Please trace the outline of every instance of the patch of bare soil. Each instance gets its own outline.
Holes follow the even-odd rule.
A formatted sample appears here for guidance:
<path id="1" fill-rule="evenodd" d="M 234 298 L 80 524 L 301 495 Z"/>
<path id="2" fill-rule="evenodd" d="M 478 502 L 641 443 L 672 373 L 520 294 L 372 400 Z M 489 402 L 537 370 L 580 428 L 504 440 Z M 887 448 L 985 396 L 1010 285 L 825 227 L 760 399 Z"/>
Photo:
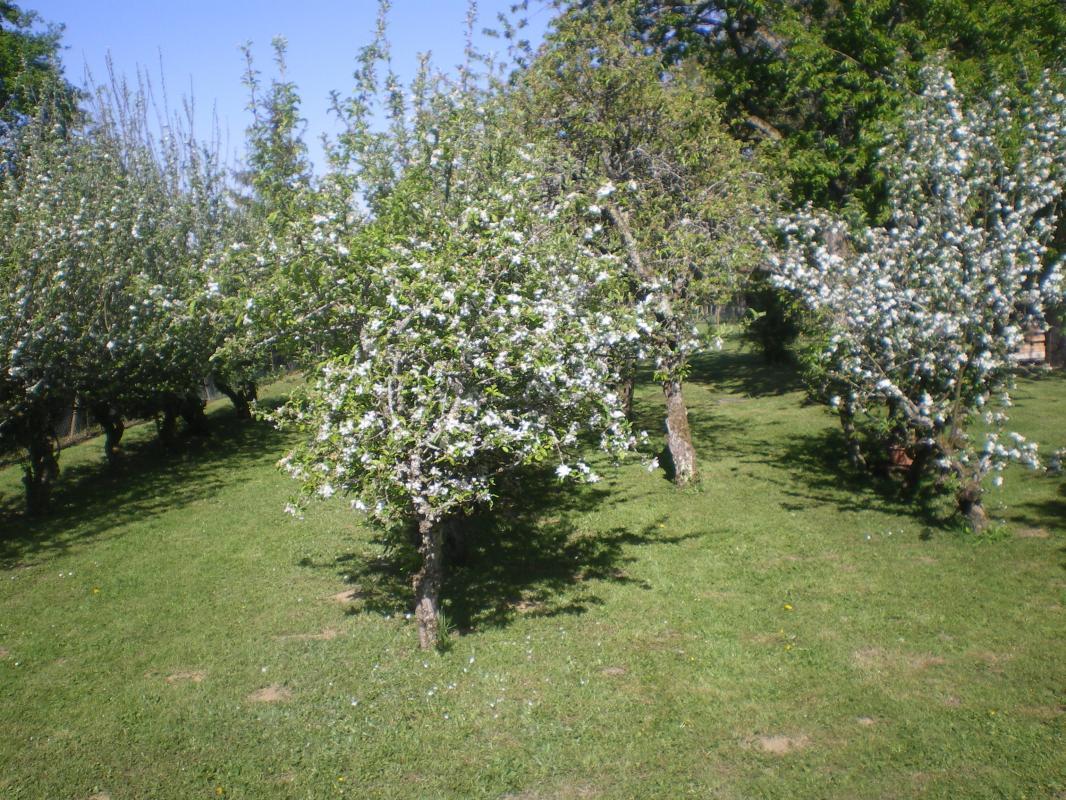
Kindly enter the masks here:
<path id="1" fill-rule="evenodd" d="M 165 678 L 166 683 L 172 685 L 184 682 L 200 683 L 204 681 L 207 675 L 206 671 L 200 670 L 186 671 L 173 673 Z"/>
<path id="2" fill-rule="evenodd" d="M 569 783 L 565 782 L 546 790 L 533 789 L 514 794 L 504 795 L 500 800 L 550 800 L 589 800 L 600 796 L 600 791 L 586 783 Z"/>
<path id="3" fill-rule="evenodd" d="M 976 661 L 982 664 L 994 672 L 1001 672 L 1003 666 L 1013 658 L 1013 654 L 1007 653 L 998 653 L 991 651 L 975 651 L 967 654 Z"/>
<path id="4" fill-rule="evenodd" d="M 758 736 L 754 741 L 756 746 L 765 753 L 780 756 L 803 749 L 809 745 L 811 739 L 806 735 L 789 736 L 785 735 Z"/>
<path id="5" fill-rule="evenodd" d="M 853 659 L 857 666 L 864 669 L 881 671 L 907 669 L 914 671 L 921 671 L 931 667 L 944 665 L 948 662 L 943 657 L 931 654 L 909 654 L 893 653 L 877 647 L 868 647 L 857 650 L 853 653 Z"/>
<path id="6" fill-rule="evenodd" d="M 947 697 L 943 700 L 943 704 L 949 707 L 956 708 L 960 707 L 962 703 L 961 699 L 956 696 L 952 695 Z"/>
<path id="7" fill-rule="evenodd" d="M 628 670 L 622 667 L 607 667 L 601 671 L 601 674 L 611 677 L 618 677 L 626 675 Z"/>
<path id="8" fill-rule="evenodd" d="M 1066 706 L 1031 706 L 1019 708 L 1019 712 L 1025 716 L 1034 718 L 1043 721 L 1051 721 L 1056 720 L 1064 714 L 1066 714 Z"/>
<path id="9" fill-rule="evenodd" d="M 879 669 L 885 667 L 889 659 L 889 655 L 885 650 L 875 647 L 867 647 L 854 651 L 852 658 L 858 666 L 865 669 Z"/>
<path id="10" fill-rule="evenodd" d="M 354 602 L 359 598 L 360 592 L 358 588 L 345 590 L 330 597 L 331 600 L 338 603 L 349 603 Z"/>
<path id="11" fill-rule="evenodd" d="M 1050 538 L 1050 534 L 1047 529 L 1040 527 L 1029 527 L 1017 530 L 1015 534 L 1017 538 L 1027 538 L 1046 539 Z"/>
<path id="12" fill-rule="evenodd" d="M 514 609 L 521 614 L 527 614 L 540 611 L 545 608 L 545 604 L 539 601 L 528 599 L 523 599 L 514 604 Z"/>
<path id="13" fill-rule="evenodd" d="M 923 670 L 931 667 L 944 665 L 948 662 L 943 657 L 927 654 L 920 654 L 908 656 L 907 661 L 908 666 L 915 670 Z"/>
<path id="14" fill-rule="evenodd" d="M 0 647 L 0 659 L 5 659 L 10 656 L 10 652 L 7 648 Z"/>
<path id="15" fill-rule="evenodd" d="M 295 634 L 281 635 L 276 638 L 280 641 L 309 641 L 313 640 L 322 641 L 331 641 L 339 636 L 339 631 L 332 628 L 328 628 L 319 633 L 309 634 Z"/>
<path id="16" fill-rule="evenodd" d="M 744 636 L 745 640 L 754 644 L 766 646 L 779 644 L 781 640 L 781 634 L 757 633 L 759 634 L 751 634 Z"/>
<path id="17" fill-rule="evenodd" d="M 111 800 L 111 795 L 105 792 L 101 792 L 91 796 L 86 800 Z"/>
<path id="18" fill-rule="evenodd" d="M 283 702 L 292 698 L 292 691 L 286 687 L 277 684 L 273 684 L 256 691 L 247 696 L 247 700 L 251 702 L 262 703 L 270 703 Z"/>
<path id="19" fill-rule="evenodd" d="M 877 720 L 871 717 L 866 716 L 862 716 L 857 718 L 857 723 L 862 726 L 867 727 L 871 727 L 877 724 Z"/>

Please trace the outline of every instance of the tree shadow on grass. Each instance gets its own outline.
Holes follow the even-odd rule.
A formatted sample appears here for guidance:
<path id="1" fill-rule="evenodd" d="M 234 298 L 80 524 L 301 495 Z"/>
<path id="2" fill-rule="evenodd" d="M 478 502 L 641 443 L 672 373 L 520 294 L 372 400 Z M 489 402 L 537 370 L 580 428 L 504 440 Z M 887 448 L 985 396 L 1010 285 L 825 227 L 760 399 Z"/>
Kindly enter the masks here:
<path id="1" fill-rule="evenodd" d="M 1042 501 L 1012 504 L 1008 509 L 1008 515 L 1013 521 L 1028 525 L 1060 531 L 1066 530 L 1066 482 L 1059 484 L 1056 498 L 1052 498 Z"/>
<path id="2" fill-rule="evenodd" d="M 792 363 L 770 364 L 758 354 L 746 351 L 728 350 L 723 351 L 705 350 L 692 355 L 689 360 L 690 370 L 684 383 L 709 384 L 721 392 L 751 397 L 782 395 L 803 389 L 804 385 L 798 366 Z M 638 386 L 650 385 L 659 386 L 655 380 L 653 367 L 646 363 L 641 363 L 634 368 L 634 378 Z"/>
<path id="3" fill-rule="evenodd" d="M 184 438 L 170 448 L 163 448 L 152 436 L 127 443 L 116 467 L 110 467 L 102 460 L 65 467 L 54 489 L 52 510 L 47 515 L 31 518 L 24 515 L 22 496 L 0 498 L 0 568 L 23 566 L 64 551 L 77 544 L 106 535 L 120 528 L 125 522 L 167 512 L 211 496 L 233 481 L 233 475 L 252 464 L 274 462 L 285 449 L 286 438 L 267 423 L 238 421 L 228 406 L 210 413 L 210 436 Z M 87 446 L 97 447 L 100 442 L 93 440 Z"/>
<path id="4" fill-rule="evenodd" d="M 689 380 L 696 383 L 710 383 L 723 392 L 754 397 L 786 394 L 804 388 L 798 368 L 792 364 L 770 364 L 757 353 L 733 350 L 717 351 L 709 350 L 695 355 L 690 359 L 691 369 Z"/>
<path id="5" fill-rule="evenodd" d="M 636 560 L 626 549 L 634 546 L 680 542 L 687 537 L 664 536 L 658 521 L 636 531 L 620 527 L 600 531 L 586 526 L 586 515 L 610 497 L 610 491 L 593 486 L 561 485 L 551 472 L 528 470 L 501 488 L 501 495 L 494 508 L 452 522 L 449 529 L 460 534 L 461 544 L 447 549 L 442 605 L 448 624 L 461 634 L 506 626 L 519 616 L 546 617 L 577 615 L 605 602 L 595 591 L 603 583 L 626 584 L 639 588 L 651 588 L 626 573 L 626 565 Z M 412 547 L 394 547 L 378 557 L 367 559 L 350 552 L 326 564 L 303 563 L 308 567 L 336 569 L 354 587 L 352 613 L 394 614 L 409 612 L 414 604 L 410 579 L 419 562 Z"/>
<path id="6" fill-rule="evenodd" d="M 1049 368 L 1043 365 L 1021 365 L 1015 368 L 1014 373 L 1016 377 L 1035 382 L 1048 383 L 1053 385 L 1059 383 L 1066 383 L 1066 369 L 1062 368 Z"/>
<path id="7" fill-rule="evenodd" d="M 745 424 L 727 411 L 704 405 L 690 408 L 688 422 L 697 456 L 697 467 L 703 462 L 709 463 L 721 456 L 735 453 L 737 442 L 747 431 Z M 640 449 L 641 454 L 650 459 L 653 455 L 657 457 L 662 467 L 659 475 L 668 482 L 673 482 L 672 464 L 666 442 L 665 407 L 659 395 L 654 403 L 642 399 L 635 403 L 630 422 L 634 430 L 647 432 L 648 440 Z"/>
<path id="8" fill-rule="evenodd" d="M 841 431 L 830 429 L 820 433 L 790 436 L 778 451 L 781 464 L 788 467 L 788 478 L 784 480 L 769 476 L 765 479 L 783 486 L 783 493 L 798 499 L 793 511 L 808 507 L 813 503 L 836 506 L 841 511 L 859 512 L 869 510 L 890 514 L 911 516 L 930 529 L 949 530 L 957 520 L 944 501 L 945 496 L 937 491 L 930 483 L 924 482 L 912 496 L 905 493 L 901 477 L 856 469 L 848 460 L 846 444 Z"/>

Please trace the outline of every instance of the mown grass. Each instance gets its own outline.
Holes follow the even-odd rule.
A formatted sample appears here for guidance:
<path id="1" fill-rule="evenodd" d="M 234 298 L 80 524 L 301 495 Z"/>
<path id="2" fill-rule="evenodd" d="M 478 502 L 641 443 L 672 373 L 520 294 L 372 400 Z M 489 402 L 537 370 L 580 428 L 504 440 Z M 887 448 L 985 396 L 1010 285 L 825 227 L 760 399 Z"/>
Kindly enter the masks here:
<path id="1" fill-rule="evenodd" d="M 130 431 L 124 469 L 109 474 L 93 441 L 66 451 L 56 515 L 30 524 L 18 515 L 18 473 L 0 472 L 0 733 L 0 798 L 288 798 L 495 797 L 528 798 L 1061 797 L 1066 790 L 1066 642 L 1066 481 L 1018 471 L 989 500 L 997 532 L 980 540 L 959 531 L 942 504 L 915 508 L 899 501 L 891 485 L 856 478 L 842 464 L 832 421 L 821 409 L 804 405 L 794 377 L 730 348 L 701 360 L 687 390 L 704 479 L 697 489 L 680 492 L 633 462 L 594 487 L 562 489 L 543 476 L 526 476 L 492 517 L 470 521 L 469 553 L 450 573 L 446 608 L 453 633 L 446 653 L 419 654 L 402 572 L 341 502 L 318 505 L 300 522 L 281 512 L 292 486 L 273 466 L 291 440 L 262 424 L 238 426 L 224 407 L 212 412 L 216 435 L 165 456 L 155 451 L 147 427 Z M 1024 382 L 1016 418 L 1020 429 L 1054 447 L 1066 445 L 1066 378 L 1052 374 Z M 641 421 L 658 432 L 660 396 L 647 384 L 637 396 Z M 260 702 L 254 693 L 269 686 L 280 699 Z"/>

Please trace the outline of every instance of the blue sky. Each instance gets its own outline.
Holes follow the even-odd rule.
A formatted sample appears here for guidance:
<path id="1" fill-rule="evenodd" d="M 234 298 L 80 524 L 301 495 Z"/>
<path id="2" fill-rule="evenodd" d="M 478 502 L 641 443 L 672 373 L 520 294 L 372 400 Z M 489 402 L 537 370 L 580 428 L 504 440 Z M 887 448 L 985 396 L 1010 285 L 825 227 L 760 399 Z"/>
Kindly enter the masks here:
<path id="1" fill-rule="evenodd" d="M 148 69 L 156 83 L 161 67 L 172 102 L 192 88 L 197 103 L 199 134 L 206 135 L 214 105 L 231 154 L 239 155 L 243 147 L 247 100 L 241 81 L 244 65 L 239 45 L 252 40 L 258 66 L 266 78 L 272 73 L 270 40 L 276 35 L 285 35 L 289 44 L 289 75 L 300 87 L 312 159 L 321 166 L 320 133 L 335 131 L 327 110 L 330 90 L 349 91 L 357 50 L 369 41 L 377 11 L 377 0 L 185 0 L 181 2 L 153 2 L 149 0 L 16 0 L 21 9 L 37 11 L 45 21 L 65 24 L 63 59 L 69 80 L 80 85 L 87 65 L 98 82 L 105 78 L 105 55 L 110 52 L 118 72 L 133 75 L 139 67 Z M 467 0 L 393 0 L 389 23 L 394 67 L 404 78 L 414 71 L 417 53 L 431 50 L 436 66 L 449 69 L 461 61 Z M 551 10 L 543 0 L 531 0 L 527 36 L 536 44 L 551 18 Z M 478 28 L 493 24 L 498 12 L 507 10 L 513 0 L 480 0 Z M 482 41 L 491 49 L 503 49 L 503 41 Z"/>

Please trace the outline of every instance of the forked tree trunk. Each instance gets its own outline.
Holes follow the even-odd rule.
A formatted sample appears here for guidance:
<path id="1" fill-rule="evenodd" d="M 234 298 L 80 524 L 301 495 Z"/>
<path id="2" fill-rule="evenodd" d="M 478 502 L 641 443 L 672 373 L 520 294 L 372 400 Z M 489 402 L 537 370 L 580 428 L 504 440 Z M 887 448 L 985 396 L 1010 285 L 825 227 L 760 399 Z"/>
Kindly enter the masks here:
<path id="1" fill-rule="evenodd" d="M 425 650 L 435 647 L 439 640 L 439 600 L 443 574 L 442 558 L 443 552 L 441 527 L 432 520 L 421 518 L 418 525 L 419 538 L 418 549 L 422 559 L 421 567 L 412 580 L 416 603 L 415 613 L 418 625 L 420 647 Z"/>
<path id="2" fill-rule="evenodd" d="M 248 420 L 252 419 L 251 403 L 257 399 L 257 385 L 253 382 L 243 382 L 233 386 L 215 379 L 215 387 L 229 399 L 234 407 L 237 419 Z"/>
<path id="3" fill-rule="evenodd" d="M 677 486 L 684 486 L 692 482 L 696 477 L 696 457 L 689 425 L 687 409 L 684 402 L 681 382 L 677 380 L 668 380 L 663 383 L 666 406 L 667 443 L 674 470 L 674 481 Z"/>
<path id="4" fill-rule="evenodd" d="M 24 468 L 24 482 L 26 493 L 27 513 L 32 516 L 45 513 L 49 507 L 53 483 L 60 472 L 52 435 L 47 426 L 37 426 L 32 430 L 28 447 L 28 462 Z"/>
<path id="5" fill-rule="evenodd" d="M 959 512 L 965 516 L 975 533 L 981 533 L 987 528 L 989 523 L 987 514 L 982 503 L 982 491 L 979 484 L 971 481 L 964 484 L 962 488 L 957 491 L 956 498 Z"/>

